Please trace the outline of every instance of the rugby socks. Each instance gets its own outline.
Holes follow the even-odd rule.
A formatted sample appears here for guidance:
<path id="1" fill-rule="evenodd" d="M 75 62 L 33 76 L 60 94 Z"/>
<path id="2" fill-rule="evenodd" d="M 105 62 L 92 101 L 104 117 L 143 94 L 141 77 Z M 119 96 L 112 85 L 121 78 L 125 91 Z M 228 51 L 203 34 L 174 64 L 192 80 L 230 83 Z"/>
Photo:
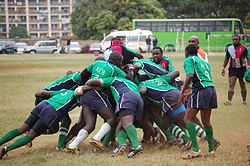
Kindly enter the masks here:
<path id="1" fill-rule="evenodd" d="M 190 140 L 190 139 L 186 133 L 182 131 L 180 127 L 174 124 L 170 124 L 168 128 L 168 131 L 173 135 L 178 138 L 181 138 L 186 141 Z"/>
<path id="2" fill-rule="evenodd" d="M 107 123 L 103 123 L 100 129 L 97 133 L 93 138 L 94 140 L 98 140 L 99 141 L 111 130 L 111 126 Z"/>
<path id="3" fill-rule="evenodd" d="M 196 133 L 195 126 L 197 124 L 193 123 L 187 123 L 186 125 L 187 131 L 188 129 L 189 136 L 192 142 L 192 147 L 195 152 L 198 152 L 199 150 L 199 149 L 196 137 Z"/>
<path id="4" fill-rule="evenodd" d="M 213 130 L 212 126 L 209 126 L 205 127 L 205 129 L 207 136 L 206 136 L 208 144 L 209 152 L 214 151 L 214 141 L 213 134 Z"/>
<path id="5" fill-rule="evenodd" d="M 4 135 L 0 138 L 0 145 L 1 145 L 11 140 L 17 136 L 18 136 L 23 133 L 19 133 L 18 129 L 14 129 L 12 130 L 11 130 Z"/>
<path id="6" fill-rule="evenodd" d="M 127 136 L 126 132 L 123 130 L 119 130 L 116 134 L 118 140 L 119 146 L 122 145 L 126 144 Z"/>
<path id="7" fill-rule="evenodd" d="M 201 138 L 206 140 L 206 133 L 199 125 L 195 124 L 196 135 Z"/>
<path id="8" fill-rule="evenodd" d="M 5 147 L 8 149 L 6 151 L 8 152 L 9 151 L 17 148 L 27 144 L 28 143 L 32 140 L 30 134 L 29 136 L 28 134 L 18 139 L 14 142 L 11 144 Z"/>
<path id="9" fill-rule="evenodd" d="M 116 130 L 110 130 L 105 136 L 102 142 L 102 144 L 106 147 L 108 147 L 108 143 L 110 142 L 113 137 L 114 139 L 115 131 Z"/>
<path id="10" fill-rule="evenodd" d="M 78 132 L 78 133 L 76 138 L 70 143 L 68 147 L 74 149 L 72 148 L 77 148 L 77 147 L 81 142 L 87 138 L 89 134 L 88 133 L 86 130 L 82 129 Z"/>
<path id="11" fill-rule="evenodd" d="M 139 142 L 136 129 L 134 125 L 130 124 L 132 125 L 130 125 L 126 128 L 126 132 L 128 137 L 130 140 L 132 144 L 134 149 L 135 149 L 139 146 Z"/>
<path id="12" fill-rule="evenodd" d="M 163 127 L 163 121 L 161 117 L 160 116 L 156 116 L 154 119 L 154 121 L 156 124 L 161 130 L 167 138 L 169 140 L 174 139 L 174 136 L 172 135 L 171 134 L 168 130 Z"/>
<path id="13" fill-rule="evenodd" d="M 62 149 L 67 135 L 69 128 L 70 125 L 67 123 L 61 123 L 59 130 L 59 135 L 57 147 L 58 149 Z"/>

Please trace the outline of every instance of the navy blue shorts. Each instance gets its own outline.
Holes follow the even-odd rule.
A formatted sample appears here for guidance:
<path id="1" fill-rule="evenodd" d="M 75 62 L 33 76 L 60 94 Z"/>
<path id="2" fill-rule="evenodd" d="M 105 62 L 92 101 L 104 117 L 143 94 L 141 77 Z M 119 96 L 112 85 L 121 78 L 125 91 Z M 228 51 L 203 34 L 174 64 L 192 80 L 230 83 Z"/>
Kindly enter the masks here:
<path id="1" fill-rule="evenodd" d="M 178 90 L 172 90 L 168 91 L 164 94 L 163 99 L 163 111 L 166 112 L 170 111 L 175 110 L 179 107 L 178 104 L 178 100 L 180 95 L 180 91 Z"/>
<path id="2" fill-rule="evenodd" d="M 120 117 L 127 115 L 134 115 L 136 123 L 140 123 L 143 109 L 143 101 L 141 97 L 135 92 L 131 91 L 127 92 L 126 92 L 121 95 L 116 105 L 115 113 Z M 130 111 L 125 111 L 128 110 Z"/>
<path id="3" fill-rule="evenodd" d="M 235 76 L 239 78 L 243 78 L 246 70 L 246 67 L 236 68 L 229 67 L 228 71 L 229 69 L 229 74 L 228 72 L 229 76 L 230 77 Z"/>
<path id="4" fill-rule="evenodd" d="M 59 126 L 58 128 L 59 123 L 58 125 L 59 120 L 55 110 L 49 103 L 45 102 L 40 102 L 31 112 L 31 114 L 33 114 L 39 118 L 47 127 L 48 128 L 53 131 L 56 132 L 56 130 L 58 130 Z M 27 120 L 27 124 L 29 125 Z"/>
<path id="5" fill-rule="evenodd" d="M 101 92 L 96 90 L 90 90 L 86 92 L 80 97 L 80 103 L 84 108 L 84 106 L 88 106 L 91 110 L 95 110 L 105 108 L 111 108 L 112 106 L 108 99 L 108 96 Z"/>
<path id="6" fill-rule="evenodd" d="M 192 94 L 188 102 L 188 105 L 186 105 L 190 108 L 201 109 L 210 109 L 217 108 L 217 96 L 216 91 L 214 87 L 205 87 L 207 88 L 200 89 L 192 93 Z"/>

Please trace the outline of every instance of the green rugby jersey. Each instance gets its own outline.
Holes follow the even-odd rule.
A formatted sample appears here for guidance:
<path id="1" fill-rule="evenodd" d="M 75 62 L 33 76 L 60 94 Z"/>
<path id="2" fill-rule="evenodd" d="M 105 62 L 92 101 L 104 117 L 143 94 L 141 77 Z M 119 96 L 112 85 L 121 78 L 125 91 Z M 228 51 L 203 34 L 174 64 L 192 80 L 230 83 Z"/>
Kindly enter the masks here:
<path id="1" fill-rule="evenodd" d="M 192 80 L 192 88 L 195 89 L 199 89 L 211 86 L 214 86 L 212 78 L 211 73 L 210 65 L 208 63 L 197 56 L 196 55 L 192 55 L 194 56 L 187 57 L 184 62 L 184 68 L 186 75 L 190 74 L 194 74 L 194 76 Z"/>
<path id="2" fill-rule="evenodd" d="M 168 68 L 168 71 L 171 72 L 175 70 L 174 67 L 173 63 L 172 63 L 171 59 L 165 56 L 162 56 L 162 61 L 157 65 L 159 65 L 165 69 L 166 71 L 167 69 L 165 68 Z M 150 61 L 155 63 L 153 58 L 148 59 L 150 60 Z M 167 62 L 167 67 L 166 65 Z"/>
<path id="3" fill-rule="evenodd" d="M 154 79 L 144 81 L 140 83 L 138 88 L 145 87 L 147 88 L 147 91 L 145 95 L 146 97 L 147 98 L 155 104 L 160 105 L 162 105 L 162 98 L 167 91 L 174 90 L 178 90 L 178 89 L 168 84 L 171 82 L 171 77 L 169 75 L 165 75 Z"/>
<path id="4" fill-rule="evenodd" d="M 164 75 L 168 74 L 167 73 L 167 71 L 160 66 L 155 63 L 148 60 L 142 59 L 141 59 L 134 61 L 133 64 L 139 64 L 140 67 L 139 68 L 138 74 L 141 74 L 143 72 L 147 75 L 149 79 L 151 79 Z M 139 84 L 139 80 L 137 75 L 136 74 L 133 81 L 138 85 Z"/>
<path id="5" fill-rule="evenodd" d="M 107 77 L 109 78 L 105 78 L 101 79 L 101 86 L 105 88 L 109 88 L 110 89 L 115 100 L 116 101 L 118 101 L 120 96 L 124 93 L 126 92 L 133 91 L 137 93 L 140 96 L 137 85 L 136 85 L 131 81 L 125 78 L 119 77 Z"/>
<path id="6" fill-rule="evenodd" d="M 80 76 L 80 72 L 75 72 L 71 74 L 60 78 L 56 80 L 50 84 L 43 88 L 43 89 L 47 90 L 56 91 L 63 89 L 67 89 L 74 90 L 78 85 L 82 85 L 83 84 L 81 79 Z"/>
<path id="7" fill-rule="evenodd" d="M 76 107 L 76 106 L 80 106 L 80 96 L 75 94 L 75 92 L 71 90 L 64 89 L 57 91 L 50 91 L 50 96 L 52 96 L 48 99 L 43 101 L 48 103 L 53 107 L 54 107 L 58 115 L 58 116 L 62 116 L 66 113 L 70 111 Z"/>
<path id="8" fill-rule="evenodd" d="M 117 66 L 105 61 L 97 61 L 87 67 L 86 69 L 91 73 L 91 79 L 96 79 L 110 77 L 118 76 L 122 77 L 126 77 L 126 74 L 119 68 Z"/>

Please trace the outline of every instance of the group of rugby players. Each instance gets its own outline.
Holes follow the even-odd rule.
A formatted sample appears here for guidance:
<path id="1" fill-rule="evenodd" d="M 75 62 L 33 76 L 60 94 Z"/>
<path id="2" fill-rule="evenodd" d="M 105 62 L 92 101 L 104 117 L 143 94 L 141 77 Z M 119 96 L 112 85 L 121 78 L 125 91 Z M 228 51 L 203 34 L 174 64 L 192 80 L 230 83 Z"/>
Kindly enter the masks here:
<path id="1" fill-rule="evenodd" d="M 200 137 L 208 142 L 208 152 L 205 156 L 215 156 L 215 150 L 221 144 L 213 136 L 213 129 L 210 121 L 211 109 L 217 108 L 217 99 L 211 75 L 210 66 L 202 56 L 198 56 L 198 47 L 192 44 L 188 45 L 185 50 L 185 54 L 184 69 L 186 74 L 186 78 L 184 82 L 178 79 L 179 72 L 174 70 L 171 60 L 163 55 L 161 47 L 154 47 L 152 51 L 152 58 L 148 60 L 143 59 L 143 56 L 123 46 L 121 40 L 114 38 L 111 42 L 110 48 L 104 53 L 104 57 L 99 57 L 90 65 L 81 72 L 68 72 L 67 75 L 53 82 L 40 91 L 35 94 L 36 97 L 35 106 L 30 115 L 26 120 L 19 128 L 9 131 L 0 138 L 0 145 L 1 145 L 26 132 L 28 133 L 7 146 L 0 148 L 0 160 L 9 151 L 29 143 L 35 138 L 43 134 L 52 134 L 60 131 L 57 147 L 57 149 L 68 153 L 77 153 L 79 144 L 86 139 L 95 128 L 98 113 L 104 122 L 98 132 L 88 142 L 100 151 L 104 151 L 111 141 L 117 140 L 118 144 L 116 148 L 112 151 L 112 156 L 123 155 L 128 149 L 128 141 L 131 145 L 130 149 L 127 154 L 128 158 L 134 157 L 143 151 L 142 145 L 153 142 L 160 132 L 164 134 L 167 140 L 165 145 L 170 146 L 175 140 L 179 140 L 179 147 L 183 150 L 189 150 L 192 146 L 192 150 L 182 159 L 190 159 L 202 156 L 201 151 L 198 146 L 196 136 Z M 68 132 L 71 121 L 68 112 L 77 106 L 81 106 L 82 108 L 78 122 Z M 139 141 L 136 128 L 141 128 L 143 131 L 143 138 L 141 142 Z M 199 110 L 201 110 L 202 125 L 196 115 Z M 155 129 L 154 123 L 159 127 Z M 189 86 L 192 80 L 192 87 Z M 136 56 L 137 60 L 133 61 Z"/>

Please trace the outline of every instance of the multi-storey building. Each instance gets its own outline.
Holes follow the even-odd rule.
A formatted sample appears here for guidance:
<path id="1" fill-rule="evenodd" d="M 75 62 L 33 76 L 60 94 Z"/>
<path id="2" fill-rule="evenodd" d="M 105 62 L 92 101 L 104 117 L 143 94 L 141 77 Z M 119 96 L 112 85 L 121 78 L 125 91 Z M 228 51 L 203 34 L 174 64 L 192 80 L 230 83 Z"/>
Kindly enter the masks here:
<path id="1" fill-rule="evenodd" d="M 73 0 L 0 0 L 0 38 L 8 38 L 12 26 L 17 26 L 24 27 L 27 31 L 29 36 L 32 38 L 57 37 L 56 36 L 62 37 L 65 36 L 71 36 L 72 32 L 70 22 L 70 15 L 73 9 Z"/>

